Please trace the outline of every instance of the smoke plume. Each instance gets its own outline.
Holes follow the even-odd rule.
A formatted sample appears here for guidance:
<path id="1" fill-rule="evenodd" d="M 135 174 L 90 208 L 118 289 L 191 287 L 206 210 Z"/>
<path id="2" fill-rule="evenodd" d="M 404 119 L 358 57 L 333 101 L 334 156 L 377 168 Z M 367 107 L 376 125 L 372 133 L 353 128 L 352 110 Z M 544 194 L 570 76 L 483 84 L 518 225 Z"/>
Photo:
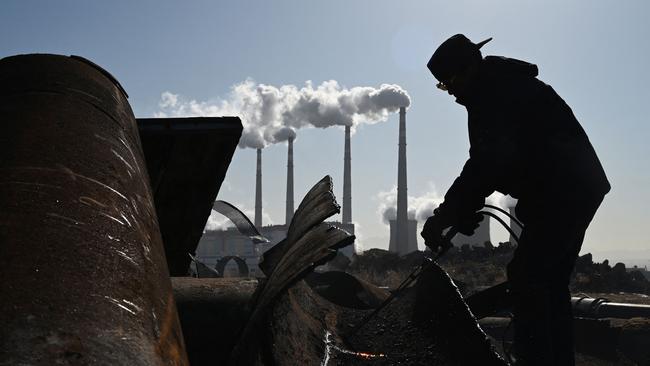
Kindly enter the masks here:
<path id="1" fill-rule="evenodd" d="M 443 201 L 443 196 L 438 193 L 434 185 L 430 183 L 429 191 L 419 196 L 408 196 L 408 204 L 409 208 L 408 215 L 408 219 L 414 219 L 422 223 L 433 214 L 433 210 Z M 376 197 L 379 202 L 378 213 L 384 223 L 388 224 L 390 220 L 396 219 L 397 209 L 397 187 L 393 186 L 391 190 L 383 192 L 379 192 Z"/>
<path id="2" fill-rule="evenodd" d="M 296 133 L 294 129 L 290 127 L 283 127 L 273 132 L 272 136 L 266 138 L 270 141 L 276 143 L 286 141 L 290 139 L 295 139 L 296 137 Z"/>
<path id="3" fill-rule="evenodd" d="M 362 124 L 372 124 L 385 121 L 390 113 L 394 113 L 401 107 L 409 107 L 410 98 L 407 92 L 398 85 L 390 84 L 383 84 L 378 88 L 368 86 L 348 88 L 343 87 L 335 80 L 326 81 L 316 87 L 308 80 L 302 88 L 292 85 L 275 86 L 255 83 L 251 78 L 233 86 L 227 98 L 203 102 L 185 99 L 179 95 L 167 91 L 162 93 L 156 117 L 228 116 L 237 116 L 241 118 L 244 129 L 239 145 L 243 148 L 262 148 L 269 144 L 285 141 L 291 137 L 295 138 L 296 130 L 307 127 L 327 128 L 333 126 L 352 126 L 353 129 Z"/>

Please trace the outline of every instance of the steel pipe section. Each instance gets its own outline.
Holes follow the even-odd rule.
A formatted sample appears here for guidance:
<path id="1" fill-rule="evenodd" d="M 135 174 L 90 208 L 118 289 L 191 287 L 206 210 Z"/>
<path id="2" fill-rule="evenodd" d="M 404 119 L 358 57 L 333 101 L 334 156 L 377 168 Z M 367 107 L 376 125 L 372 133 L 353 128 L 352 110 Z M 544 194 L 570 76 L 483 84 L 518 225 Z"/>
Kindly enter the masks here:
<path id="1" fill-rule="evenodd" d="M 51 55 L 23 55 L 0 59 L 0 250 L 0 364 L 64 365 L 188 365 L 147 174 L 135 119 L 123 90 L 109 73 L 82 58 Z"/>
<path id="2" fill-rule="evenodd" d="M 574 315 L 582 317 L 595 318 L 619 318 L 626 319 L 638 317 L 650 318 L 650 305 L 611 302 L 603 298 L 577 297 L 572 297 L 571 301 L 572 303 Z"/>

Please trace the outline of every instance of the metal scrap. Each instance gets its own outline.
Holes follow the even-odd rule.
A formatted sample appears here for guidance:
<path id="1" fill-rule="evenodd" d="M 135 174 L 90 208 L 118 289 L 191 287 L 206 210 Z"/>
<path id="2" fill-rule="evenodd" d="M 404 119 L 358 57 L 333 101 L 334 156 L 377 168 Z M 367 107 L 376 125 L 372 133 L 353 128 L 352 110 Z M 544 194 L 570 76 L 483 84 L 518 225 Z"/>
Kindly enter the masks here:
<path id="1" fill-rule="evenodd" d="M 352 244 L 356 238 L 344 231 L 322 222 L 326 218 L 339 211 L 339 207 L 332 192 L 332 181 L 330 177 L 326 176 L 310 190 L 301 203 L 292 220 L 287 237 L 279 248 L 276 244 L 272 253 L 264 254 L 263 269 L 267 275 L 267 280 L 259 285 L 253 297 L 251 316 L 243 330 L 236 347 L 231 355 L 230 364 L 235 365 L 254 363 L 259 356 L 259 345 L 262 341 L 259 337 L 258 329 L 262 324 L 267 316 L 273 302 L 285 291 L 317 266 L 333 258 L 336 253 L 336 249 Z"/>
<path id="2" fill-rule="evenodd" d="M 266 243 L 270 242 L 267 238 L 260 234 L 255 226 L 246 215 L 233 205 L 223 200 L 216 200 L 213 205 L 213 210 L 214 210 L 228 218 L 235 226 L 241 234 L 250 238 L 254 244 Z"/>

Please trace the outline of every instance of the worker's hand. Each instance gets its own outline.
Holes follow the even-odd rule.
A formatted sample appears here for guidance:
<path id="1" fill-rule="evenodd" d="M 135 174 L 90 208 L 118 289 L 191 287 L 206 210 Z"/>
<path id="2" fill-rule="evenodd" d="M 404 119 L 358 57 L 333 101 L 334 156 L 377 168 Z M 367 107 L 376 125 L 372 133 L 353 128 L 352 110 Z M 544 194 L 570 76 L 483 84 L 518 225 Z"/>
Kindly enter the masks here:
<path id="1" fill-rule="evenodd" d="M 475 230 L 479 227 L 480 223 L 483 219 L 483 215 L 479 212 L 475 212 L 463 218 L 460 223 L 456 226 L 458 230 L 458 232 L 467 236 L 470 236 L 474 234 Z"/>
<path id="2" fill-rule="evenodd" d="M 445 245 L 443 237 L 442 232 L 444 228 L 439 215 L 436 215 L 434 212 L 434 215 L 428 218 L 423 227 L 421 234 L 425 241 L 425 245 L 431 249 L 432 251 L 437 252 L 439 248 Z"/>

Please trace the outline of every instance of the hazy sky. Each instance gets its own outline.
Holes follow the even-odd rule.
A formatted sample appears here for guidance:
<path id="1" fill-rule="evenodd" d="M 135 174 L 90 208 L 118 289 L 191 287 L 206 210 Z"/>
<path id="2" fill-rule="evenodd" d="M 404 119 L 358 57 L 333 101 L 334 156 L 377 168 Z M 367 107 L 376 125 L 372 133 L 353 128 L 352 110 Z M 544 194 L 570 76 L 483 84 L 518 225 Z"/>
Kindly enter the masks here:
<path id="1" fill-rule="evenodd" d="M 407 90 L 413 100 L 407 114 L 409 195 L 432 197 L 444 194 L 468 156 L 466 111 L 448 95 L 437 90 L 425 65 L 436 46 L 454 33 L 464 33 L 474 41 L 495 37 L 483 50 L 484 54 L 506 55 L 538 64 L 541 80 L 551 84 L 573 109 L 596 149 L 613 186 L 589 230 L 582 250 L 613 258 L 650 259 L 648 232 L 650 221 L 650 183 L 648 105 L 650 101 L 650 29 L 648 1 L 375 1 L 92 1 L 5 1 L 0 2 L 0 57 L 33 52 L 83 55 L 112 72 L 128 92 L 137 117 L 149 117 L 160 111 L 161 93 L 172 92 L 187 101 L 217 103 L 228 96 L 232 86 L 247 79 L 270 85 L 294 84 L 302 87 L 308 79 L 316 85 L 331 79 L 346 87 L 398 84 Z M 389 233 L 380 216 L 380 207 L 397 178 L 397 115 L 391 115 L 388 121 L 358 129 L 352 140 L 353 217 L 363 246 L 387 248 Z M 299 130 L 295 146 L 296 204 L 310 186 L 327 173 L 333 176 L 337 195 L 341 201 L 343 158 L 343 131 L 339 128 Z M 284 223 L 286 145 L 278 144 L 264 150 L 264 209 L 274 223 Z M 253 209 L 255 150 L 238 148 L 219 196 L 246 209 Z M 497 241 L 506 235 L 495 227 Z M 556 197 L 560 209 L 564 197 Z"/>

